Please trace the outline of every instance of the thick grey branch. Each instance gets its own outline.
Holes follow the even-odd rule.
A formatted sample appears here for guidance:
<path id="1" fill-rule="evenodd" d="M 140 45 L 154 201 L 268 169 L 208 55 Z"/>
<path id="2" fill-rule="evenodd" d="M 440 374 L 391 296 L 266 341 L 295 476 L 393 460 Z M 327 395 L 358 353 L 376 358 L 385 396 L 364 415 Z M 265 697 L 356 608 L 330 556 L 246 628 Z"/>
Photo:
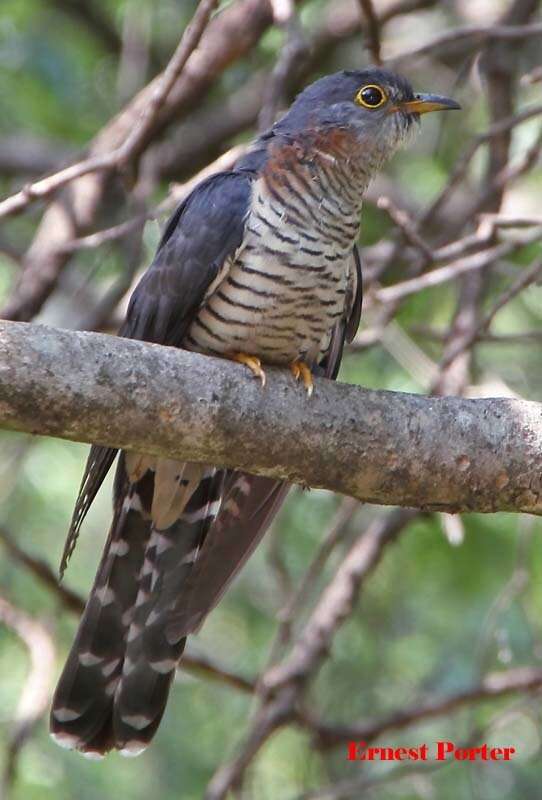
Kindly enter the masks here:
<path id="1" fill-rule="evenodd" d="M 21 323 L 0 322 L 0 425 L 10 429 L 108 445 L 178 458 L 218 464 L 345 493 L 367 502 L 450 511 L 518 511 L 542 514 L 542 404 L 508 399 L 477 399 L 441 398 L 365 390 L 359 387 L 317 379 L 315 393 L 310 400 L 286 370 L 269 369 L 265 389 L 240 365 L 179 350 L 96 334 L 74 332 Z"/>

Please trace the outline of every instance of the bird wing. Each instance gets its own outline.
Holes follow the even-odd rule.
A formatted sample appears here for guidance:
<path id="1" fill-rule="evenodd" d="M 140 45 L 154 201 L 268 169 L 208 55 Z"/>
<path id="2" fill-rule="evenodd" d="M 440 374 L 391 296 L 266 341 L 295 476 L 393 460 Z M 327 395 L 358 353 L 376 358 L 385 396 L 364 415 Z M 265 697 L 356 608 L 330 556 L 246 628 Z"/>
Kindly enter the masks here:
<path id="1" fill-rule="evenodd" d="M 345 338 L 348 343 L 352 342 L 359 327 L 361 316 L 363 295 L 362 274 L 361 260 L 358 246 L 354 244 L 352 257 L 353 261 L 346 302 L 345 333 Z"/>
<path id="2" fill-rule="evenodd" d="M 183 337 L 214 281 L 229 267 L 229 263 L 242 241 L 249 206 L 252 176 L 250 172 L 224 172 L 210 177 L 202 183 L 180 204 L 166 226 L 153 262 L 141 279 L 130 300 L 126 318 L 119 332 L 119 336 L 166 345 L 181 346 Z M 117 449 L 93 445 L 89 454 L 61 560 L 60 573 L 62 577 L 75 546 L 82 523 L 117 454 Z"/>
<path id="3" fill-rule="evenodd" d="M 181 346 L 184 335 L 213 283 L 227 267 L 231 258 L 242 243 L 246 219 L 249 209 L 252 177 L 251 173 L 225 172 L 212 176 L 199 185 L 179 207 L 166 226 L 153 263 L 143 276 L 131 298 L 125 322 L 119 332 L 121 336 L 172 346 Z"/>
<path id="4" fill-rule="evenodd" d="M 354 245 L 348 278 L 347 291 L 345 299 L 344 315 L 338 321 L 333 329 L 329 346 L 320 363 L 321 374 L 330 379 L 336 379 L 340 366 L 345 342 L 351 342 L 356 334 L 360 322 L 363 294 L 361 261 L 358 246 Z"/>

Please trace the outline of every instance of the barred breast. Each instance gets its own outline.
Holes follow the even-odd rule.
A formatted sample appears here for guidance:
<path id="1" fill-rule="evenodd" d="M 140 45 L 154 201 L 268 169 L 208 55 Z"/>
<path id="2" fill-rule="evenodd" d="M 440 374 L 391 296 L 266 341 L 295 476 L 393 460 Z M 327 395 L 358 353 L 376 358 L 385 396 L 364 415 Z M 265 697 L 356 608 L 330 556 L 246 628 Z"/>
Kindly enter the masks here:
<path id="1" fill-rule="evenodd" d="M 327 349 L 332 329 L 344 312 L 345 300 L 354 271 L 352 248 L 358 234 L 362 194 L 368 180 L 367 175 L 352 163 L 352 143 L 343 138 L 329 137 L 275 147 L 271 152 L 262 174 L 253 184 L 251 204 L 246 224 L 244 241 L 230 263 L 226 265 L 210 290 L 188 333 L 186 347 L 208 353 L 223 354 L 242 352 L 260 357 L 266 363 L 285 364 L 300 358 L 311 364 Z"/>

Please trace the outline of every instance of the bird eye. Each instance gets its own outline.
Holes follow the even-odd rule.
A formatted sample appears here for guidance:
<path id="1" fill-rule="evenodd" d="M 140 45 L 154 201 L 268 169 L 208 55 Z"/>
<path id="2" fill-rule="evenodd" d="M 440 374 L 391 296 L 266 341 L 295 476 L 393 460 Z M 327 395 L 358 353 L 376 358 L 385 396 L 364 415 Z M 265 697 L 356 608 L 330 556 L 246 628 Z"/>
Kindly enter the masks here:
<path id="1" fill-rule="evenodd" d="M 376 109 L 385 103 L 388 99 L 386 94 L 381 87 L 374 85 L 366 85 L 359 90 L 355 98 L 355 102 L 360 105 L 370 109 Z"/>

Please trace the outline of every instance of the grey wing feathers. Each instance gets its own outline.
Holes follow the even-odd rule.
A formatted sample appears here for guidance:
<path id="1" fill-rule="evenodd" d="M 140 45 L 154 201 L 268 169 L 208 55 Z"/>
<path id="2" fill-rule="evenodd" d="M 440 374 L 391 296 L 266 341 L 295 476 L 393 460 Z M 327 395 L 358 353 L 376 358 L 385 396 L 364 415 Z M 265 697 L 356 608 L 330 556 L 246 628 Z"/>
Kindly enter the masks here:
<path id="1" fill-rule="evenodd" d="M 89 509 L 117 454 L 116 449 L 93 445 L 90 450 L 73 514 L 60 565 L 60 577 L 63 577 L 66 567 L 75 547 L 80 528 Z"/>
<path id="2" fill-rule="evenodd" d="M 180 346 L 184 335 L 210 286 L 227 260 L 231 258 L 242 242 L 246 217 L 249 209 L 251 179 L 248 173 L 228 172 L 213 176 L 199 185 L 174 214 L 166 228 L 153 262 L 142 278 L 131 298 L 126 321 L 119 333 L 124 336 L 167 345 Z"/>
<path id="3" fill-rule="evenodd" d="M 345 342 L 351 342 L 356 334 L 360 321 L 363 295 L 361 262 L 358 247 L 354 245 L 352 259 L 352 267 L 345 304 L 345 311 L 343 317 L 338 320 L 332 333 L 329 347 L 319 366 L 320 374 L 331 379 L 335 379 L 339 371 Z"/>
<path id="4" fill-rule="evenodd" d="M 350 283 L 350 291 L 347 300 L 347 317 L 345 329 L 345 338 L 347 342 L 351 342 L 355 336 L 359 326 L 361 317 L 363 294 L 362 275 L 361 260 L 358 247 L 354 244 L 353 253 L 353 262 L 352 279 Z"/>

